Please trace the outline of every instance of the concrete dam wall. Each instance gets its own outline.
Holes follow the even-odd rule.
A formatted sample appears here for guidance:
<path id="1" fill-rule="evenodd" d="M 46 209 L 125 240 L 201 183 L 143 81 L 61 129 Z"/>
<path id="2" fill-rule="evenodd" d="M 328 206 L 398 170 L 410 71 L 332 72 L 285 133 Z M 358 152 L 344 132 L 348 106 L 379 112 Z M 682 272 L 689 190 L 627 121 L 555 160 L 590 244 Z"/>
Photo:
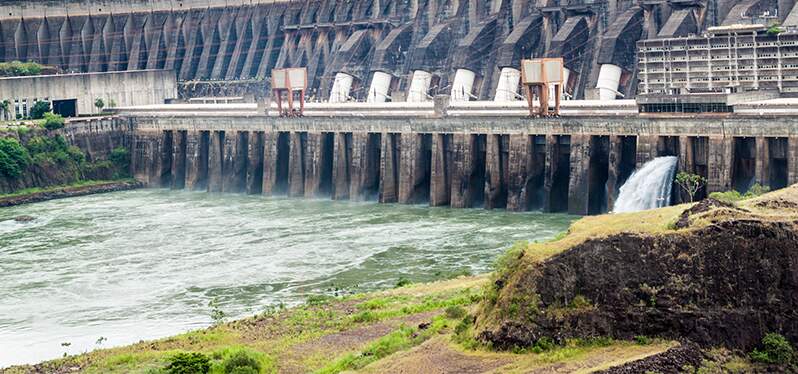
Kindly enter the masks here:
<path id="1" fill-rule="evenodd" d="M 94 1 L 35 1 L 9 0 L 0 5 L 0 61 L 30 60 L 56 66 L 67 72 L 97 72 L 148 69 L 167 69 L 175 71 L 184 96 L 266 94 L 271 68 L 308 67 L 311 99 L 375 101 L 429 101 L 433 95 L 446 94 L 457 100 L 481 99 L 517 100 L 520 58 L 539 57 L 564 57 L 567 77 L 566 93 L 575 98 L 616 98 L 617 93 L 631 98 L 637 92 L 635 41 L 658 36 L 680 36 L 698 32 L 707 26 L 732 22 L 750 10 L 786 8 L 778 15 L 786 15 L 792 7 L 791 1 L 759 0 L 740 3 L 730 0 L 712 0 L 689 2 L 646 1 L 643 6 L 628 1 L 434 0 L 393 1 L 377 0 L 320 0 L 231 2 L 219 0 Z"/>
<path id="2" fill-rule="evenodd" d="M 205 191 L 358 200 L 377 200 L 384 203 L 427 203 L 432 206 L 503 208 L 514 211 L 539 209 L 552 212 L 566 211 L 577 214 L 596 214 L 611 210 L 619 189 L 634 170 L 656 156 L 679 156 L 679 169 L 707 177 L 709 185 L 698 195 L 735 188 L 744 191 L 755 182 L 777 188 L 798 182 L 798 134 L 788 118 L 603 118 L 597 117 L 540 119 L 506 118 L 440 118 L 436 119 L 320 118 L 282 119 L 262 115 L 132 116 L 122 120 L 134 128 L 132 165 L 136 178 L 153 186 Z M 674 192 L 672 204 L 686 198 Z"/>

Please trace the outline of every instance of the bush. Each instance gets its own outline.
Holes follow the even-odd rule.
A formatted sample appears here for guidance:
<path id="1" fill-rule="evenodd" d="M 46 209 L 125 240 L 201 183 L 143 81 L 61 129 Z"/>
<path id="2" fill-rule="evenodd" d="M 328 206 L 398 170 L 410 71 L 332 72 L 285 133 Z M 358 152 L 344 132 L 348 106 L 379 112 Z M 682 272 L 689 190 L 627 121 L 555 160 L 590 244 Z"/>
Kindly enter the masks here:
<path id="1" fill-rule="evenodd" d="M 43 119 L 46 113 L 50 112 L 51 108 L 50 107 L 50 103 L 46 101 L 36 101 L 30 110 L 30 117 L 33 119 Z"/>
<path id="2" fill-rule="evenodd" d="M 709 195 L 709 197 L 717 200 L 729 203 L 733 203 L 739 201 L 757 197 L 762 195 L 770 191 L 770 188 L 767 186 L 763 186 L 757 183 L 753 184 L 744 195 L 739 192 L 734 190 L 730 191 L 720 192 L 714 192 Z"/>
<path id="3" fill-rule="evenodd" d="M 773 333 L 768 333 L 763 337 L 761 345 L 762 346 L 762 350 L 755 349 L 750 355 L 752 360 L 755 361 L 770 364 L 784 365 L 793 363 L 795 356 L 795 352 L 793 347 L 785 337 L 779 334 Z"/>
<path id="4" fill-rule="evenodd" d="M 33 62 L 29 62 L 25 63 L 18 61 L 13 61 L 11 62 L 0 63 L 0 77 L 4 77 L 27 76 L 37 75 L 41 74 L 43 67 L 42 65 Z"/>
<path id="5" fill-rule="evenodd" d="M 29 164 L 30 156 L 27 150 L 15 138 L 2 138 L 0 141 L 0 175 L 11 178 L 15 178 L 21 175 L 23 171 Z"/>
<path id="6" fill-rule="evenodd" d="M 462 307 L 458 305 L 454 305 L 446 308 L 445 311 L 446 317 L 452 319 L 459 319 L 463 318 L 466 314 L 466 310 Z"/>
<path id="7" fill-rule="evenodd" d="M 128 149 L 120 146 L 113 149 L 108 158 L 112 162 L 116 169 L 115 178 L 129 177 L 130 155 Z"/>
<path id="8" fill-rule="evenodd" d="M 400 277 L 397 282 L 395 286 L 397 288 L 405 287 L 406 286 L 411 284 L 412 282 L 408 279 L 404 277 Z"/>
<path id="9" fill-rule="evenodd" d="M 255 356 L 245 351 L 241 350 L 241 351 L 236 352 L 223 360 L 222 364 L 223 372 L 227 374 L 258 374 L 261 370 L 261 365 Z"/>
<path id="10" fill-rule="evenodd" d="M 65 122 L 62 116 L 57 114 L 49 113 L 49 112 L 44 114 L 44 127 L 48 130 L 55 130 L 63 128 L 65 126 Z"/>
<path id="11" fill-rule="evenodd" d="M 166 372 L 172 374 L 204 374 L 209 372 L 211 365 L 209 357 L 201 353 L 194 352 L 192 353 L 181 352 L 171 357 L 169 365 L 166 368 Z"/>

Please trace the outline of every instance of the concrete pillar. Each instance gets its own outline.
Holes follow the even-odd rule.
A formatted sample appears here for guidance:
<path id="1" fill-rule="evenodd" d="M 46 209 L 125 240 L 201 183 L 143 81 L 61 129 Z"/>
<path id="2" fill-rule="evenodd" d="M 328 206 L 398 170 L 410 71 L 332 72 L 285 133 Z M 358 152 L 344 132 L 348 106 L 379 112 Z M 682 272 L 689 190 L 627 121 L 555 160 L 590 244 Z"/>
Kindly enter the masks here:
<path id="1" fill-rule="evenodd" d="M 545 169 L 544 192 L 544 211 L 549 212 L 553 211 L 552 196 L 552 190 L 554 182 L 554 176 L 557 171 L 558 163 L 557 161 L 559 156 L 558 153 L 559 149 L 557 142 L 557 137 L 550 134 L 546 136 L 546 154 Z"/>
<path id="2" fill-rule="evenodd" d="M 530 166 L 532 145 L 530 136 L 526 134 L 513 134 L 509 136 L 508 167 L 509 175 L 507 189 L 507 210 L 512 211 L 523 211 L 527 210 L 529 193 L 528 188 L 530 177 L 529 172 Z"/>
<path id="3" fill-rule="evenodd" d="M 639 135 L 637 139 L 637 146 L 636 169 L 641 169 L 644 164 L 656 157 L 657 153 L 658 136 L 654 135 Z"/>
<path id="4" fill-rule="evenodd" d="M 135 179 L 147 185 L 150 185 L 150 172 L 152 161 L 152 150 L 154 141 L 151 137 L 144 133 L 140 133 L 133 136 L 133 150 L 131 160 L 131 167 L 132 173 Z"/>
<path id="5" fill-rule="evenodd" d="M 369 134 L 361 132 L 352 133 L 351 156 L 349 172 L 350 184 L 349 199 L 355 201 L 361 201 L 365 198 L 363 189 L 365 181 L 364 181 L 367 170 L 368 146 Z M 336 177 L 336 193 L 338 193 L 338 178 Z M 336 170 L 338 169 L 341 158 L 336 163 Z M 335 149 L 339 149 L 337 144 Z M 338 136 L 335 140 L 338 141 Z M 377 160 L 378 164 L 381 161 Z"/>
<path id="6" fill-rule="evenodd" d="M 451 160 L 450 143 L 451 134 L 446 134 L 437 133 L 432 135 L 432 158 L 430 188 L 430 206 L 440 206 L 449 205 L 450 201 L 451 185 Z"/>
<path id="7" fill-rule="evenodd" d="M 787 141 L 787 146 L 788 150 L 787 154 L 788 160 L 787 159 L 788 175 L 788 185 L 798 183 L 798 137 L 790 137 Z"/>
<path id="8" fill-rule="evenodd" d="M 322 155 L 322 133 L 307 133 L 307 137 L 305 145 L 306 152 L 305 155 L 305 176 L 304 195 L 309 198 L 313 198 L 318 196 L 321 179 Z"/>
<path id="9" fill-rule="evenodd" d="M 382 135 L 381 156 L 381 167 L 379 197 L 379 202 L 384 203 L 392 203 L 398 201 L 400 175 L 399 177 L 400 159 L 399 154 L 403 145 L 399 134 L 393 134 L 385 133 Z"/>
<path id="10" fill-rule="evenodd" d="M 263 134 L 263 149 L 262 194 L 266 196 L 270 196 L 273 195 L 276 178 L 277 144 L 277 140 L 279 133 L 270 131 L 265 131 Z"/>
<path id="11" fill-rule="evenodd" d="M 452 135 L 452 163 L 451 172 L 452 176 L 450 200 L 450 206 L 454 208 L 468 208 L 472 206 L 470 186 L 470 177 L 474 171 L 473 150 L 474 144 L 472 135 L 465 133 L 459 132 Z"/>
<path id="12" fill-rule="evenodd" d="M 224 147 L 222 154 L 223 159 L 222 174 L 222 192 L 242 193 L 246 191 L 246 176 L 248 145 L 247 132 L 229 131 L 225 133 L 223 145 Z"/>
<path id="13" fill-rule="evenodd" d="M 202 188 L 201 184 L 204 184 L 206 176 L 201 175 L 203 171 L 207 169 L 207 143 L 204 155 L 201 145 L 202 141 L 202 133 L 198 131 L 189 131 L 186 133 L 185 148 L 186 157 L 185 160 L 185 188 L 191 191 Z M 205 164 L 205 168 L 200 167 Z M 204 156 L 204 160 L 201 159 Z"/>
<path id="14" fill-rule="evenodd" d="M 590 140 L 591 136 L 586 134 L 571 134 L 570 163 L 570 171 L 568 202 L 568 212 L 572 214 L 587 215 L 589 210 L 589 187 L 590 147 Z"/>
<path id="15" fill-rule="evenodd" d="M 710 136 L 708 140 L 708 172 L 707 193 L 722 191 L 727 191 L 731 189 L 731 169 L 733 161 L 732 157 L 733 155 L 734 141 L 732 137 L 714 136 Z"/>
<path id="16" fill-rule="evenodd" d="M 305 182 L 305 144 L 306 134 L 297 132 L 291 132 L 290 137 L 289 164 L 288 179 L 288 195 L 292 197 L 304 196 Z"/>
<path id="17" fill-rule="evenodd" d="M 758 183 L 762 186 L 769 186 L 770 182 L 769 173 L 769 169 L 770 156 L 768 139 L 764 137 L 758 137 L 755 139 L 756 145 L 755 174 L 756 183 Z"/>
<path id="18" fill-rule="evenodd" d="M 607 194 L 607 207 L 609 212 L 612 212 L 618 193 L 620 186 L 617 185 L 620 172 L 620 166 L 622 154 L 622 144 L 619 136 L 615 135 L 609 135 L 609 157 L 608 176 L 606 184 Z"/>
<path id="19" fill-rule="evenodd" d="M 219 131 L 210 132 L 209 160 L 208 165 L 208 184 L 207 188 L 208 192 L 221 192 L 223 189 L 223 139 L 226 133 Z"/>
<path id="20" fill-rule="evenodd" d="M 422 134 L 414 133 L 401 133 L 401 143 L 399 179 L 399 186 L 398 203 L 410 204 L 420 202 L 421 198 L 419 191 L 423 187 L 425 169 L 426 165 L 423 156 Z"/>
<path id="21" fill-rule="evenodd" d="M 487 138 L 486 147 L 486 164 L 485 187 L 485 208 L 488 209 L 502 208 L 506 207 L 507 201 L 508 163 L 506 151 L 507 145 L 504 140 L 508 140 L 506 135 L 489 134 Z"/>
<path id="22" fill-rule="evenodd" d="M 171 189 L 182 189 L 185 187 L 186 175 L 186 141 L 187 135 L 185 131 L 173 131 L 172 140 L 172 159 L 171 170 L 172 180 Z"/>
<path id="23" fill-rule="evenodd" d="M 333 181 L 333 189 L 332 198 L 336 200 L 344 200 L 349 199 L 350 193 L 351 178 L 350 169 L 352 165 L 352 134 L 344 133 L 335 133 L 334 138 L 333 173 L 332 177 Z"/>
<path id="24" fill-rule="evenodd" d="M 246 194 L 261 194 L 262 192 L 263 175 L 264 167 L 264 136 L 263 132 L 257 132 L 253 131 L 248 133 L 247 152 L 246 183 Z"/>

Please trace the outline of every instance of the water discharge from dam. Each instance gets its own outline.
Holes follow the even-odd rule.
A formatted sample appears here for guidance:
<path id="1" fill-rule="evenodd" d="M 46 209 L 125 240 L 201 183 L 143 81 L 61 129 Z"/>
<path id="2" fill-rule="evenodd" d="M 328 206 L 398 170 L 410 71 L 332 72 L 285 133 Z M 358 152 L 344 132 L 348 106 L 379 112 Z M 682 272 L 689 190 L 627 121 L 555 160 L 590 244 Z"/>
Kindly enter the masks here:
<path id="1" fill-rule="evenodd" d="M 674 156 L 656 157 L 645 164 L 638 170 L 634 172 L 619 190 L 619 196 L 613 211 L 617 213 L 638 211 L 657 208 L 669 205 L 671 198 L 672 186 L 678 163 L 678 158 Z"/>
<path id="2" fill-rule="evenodd" d="M 401 276 L 415 282 L 438 280 L 465 271 L 476 274 L 488 271 L 496 256 L 518 240 L 545 240 L 566 229 L 575 216 L 534 212 L 522 213 L 476 209 L 429 208 L 425 206 L 269 198 L 232 194 L 215 194 L 148 189 L 73 198 L 0 209 L 0 317 L 0 367 L 43 360 L 84 351 L 162 337 L 210 325 L 208 301 L 215 300 L 231 318 L 255 314 L 280 303 L 291 306 L 304 301 L 309 294 L 332 293 L 337 289 L 359 292 L 393 287 Z M 13 218 L 24 214 L 36 217 L 31 223 L 14 222 Z M 108 339 L 97 345 L 101 337 Z"/>

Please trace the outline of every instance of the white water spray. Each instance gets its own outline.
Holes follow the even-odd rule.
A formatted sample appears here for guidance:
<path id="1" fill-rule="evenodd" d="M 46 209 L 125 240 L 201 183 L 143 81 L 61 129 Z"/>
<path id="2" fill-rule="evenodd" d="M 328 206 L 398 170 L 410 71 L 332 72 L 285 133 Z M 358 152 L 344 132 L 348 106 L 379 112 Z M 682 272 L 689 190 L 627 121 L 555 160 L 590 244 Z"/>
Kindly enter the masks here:
<path id="1" fill-rule="evenodd" d="M 662 207 L 668 205 L 670 201 L 673 182 L 677 167 L 678 159 L 674 156 L 656 157 L 645 164 L 639 170 L 635 170 L 621 188 L 613 210 L 614 213 L 625 212 L 632 212 Z"/>

